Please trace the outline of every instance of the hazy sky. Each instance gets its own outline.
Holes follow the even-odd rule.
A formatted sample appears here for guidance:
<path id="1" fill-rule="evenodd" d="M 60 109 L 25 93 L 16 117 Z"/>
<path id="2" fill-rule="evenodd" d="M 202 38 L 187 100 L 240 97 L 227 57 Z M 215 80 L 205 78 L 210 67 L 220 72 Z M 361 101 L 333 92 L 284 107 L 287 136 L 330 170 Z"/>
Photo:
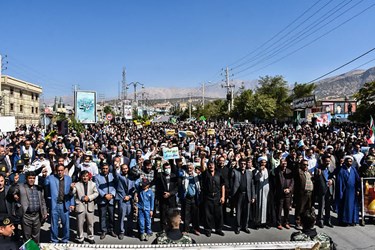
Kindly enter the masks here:
<path id="1" fill-rule="evenodd" d="M 371 0 L 257 0 L 189 0 L 107 1 L 86 0 L 72 1 L 0 0 L 0 54 L 8 56 L 8 69 L 2 73 L 41 85 L 47 97 L 71 94 L 73 84 L 79 84 L 82 90 L 93 90 L 108 97 L 117 96 L 123 66 L 127 67 L 127 82 L 138 81 L 149 87 L 199 87 L 200 82 L 218 82 L 223 78 L 220 74 L 220 69 L 230 66 L 233 79 L 252 80 L 265 75 L 283 75 L 289 83 L 310 81 L 324 74 L 375 47 L 375 2 Z M 374 51 L 354 63 L 335 73 L 336 74 L 351 70 L 375 58 Z M 375 65 L 375 60 L 361 67 L 368 68 Z M 247 55 L 243 61 L 237 61 Z"/>

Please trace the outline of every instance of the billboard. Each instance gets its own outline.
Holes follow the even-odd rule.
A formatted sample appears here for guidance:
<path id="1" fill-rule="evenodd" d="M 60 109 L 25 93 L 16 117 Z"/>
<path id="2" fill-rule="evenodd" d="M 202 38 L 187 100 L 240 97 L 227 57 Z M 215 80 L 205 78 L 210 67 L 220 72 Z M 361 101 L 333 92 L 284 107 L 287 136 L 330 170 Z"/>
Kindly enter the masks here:
<path id="1" fill-rule="evenodd" d="M 14 116 L 2 116 L 4 117 L 0 117 L 0 134 L 2 133 L 11 132 L 15 131 L 16 125 L 16 121 Z"/>
<path id="2" fill-rule="evenodd" d="M 132 106 L 130 105 L 124 105 L 124 118 L 127 120 L 132 120 Z"/>
<path id="3" fill-rule="evenodd" d="M 75 117 L 79 122 L 84 123 L 96 123 L 96 92 L 90 91 L 76 91 L 75 94 Z"/>
<path id="4" fill-rule="evenodd" d="M 294 109 L 301 108 L 313 107 L 315 104 L 315 97 L 313 94 L 312 96 L 308 96 L 306 97 L 300 98 L 293 100 L 293 107 Z"/>

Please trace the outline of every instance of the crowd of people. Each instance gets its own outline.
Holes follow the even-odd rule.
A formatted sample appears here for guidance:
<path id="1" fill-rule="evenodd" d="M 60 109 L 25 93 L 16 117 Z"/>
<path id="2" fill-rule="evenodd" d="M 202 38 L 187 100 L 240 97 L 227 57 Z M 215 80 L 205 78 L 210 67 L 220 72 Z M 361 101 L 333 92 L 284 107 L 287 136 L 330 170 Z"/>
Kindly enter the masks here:
<path id="1" fill-rule="evenodd" d="M 74 131 L 64 135 L 53 132 L 45 135 L 40 127 L 32 126 L 19 126 L 15 132 L 0 135 L 0 215 L 12 216 L 17 235 L 22 236 L 24 242 L 30 239 L 40 243 L 40 228 L 46 220 L 51 221 L 50 241 L 67 243 L 70 239 L 70 217 L 76 218 L 77 225 L 76 242 L 83 244 L 86 230 L 88 243 L 94 244 L 94 234 L 99 233 L 102 240 L 108 235 L 121 239 L 134 236 L 137 230 L 139 239 L 146 242 L 154 231 L 167 232 L 176 227 L 176 222 L 168 223 L 168 215 L 177 208 L 181 210 L 182 233 L 177 240 L 189 241 L 188 233 L 199 235 L 203 233 L 209 238 L 213 232 L 224 237 L 223 224 L 231 225 L 236 234 L 245 233 L 250 234 L 250 230 L 274 227 L 280 230 L 289 230 L 292 225 L 299 230 L 303 230 L 301 216 L 315 206 L 317 211 L 316 223 L 317 227 L 354 226 L 359 223 L 360 189 L 360 177 L 374 176 L 375 148 L 368 144 L 368 127 L 348 124 L 317 128 L 307 124 L 257 124 L 247 123 L 237 124 L 201 122 L 187 123 L 157 123 L 142 127 L 130 123 L 116 124 L 90 124 L 81 134 Z M 95 211 L 99 214 L 100 232 L 94 232 Z M 164 153 L 173 148 L 178 152 L 171 158 Z M 337 222 L 333 223 L 330 215 L 337 212 Z M 155 216 L 161 220 L 154 223 Z M 295 208 L 294 216 L 289 214 Z M 63 228 L 59 237 L 59 227 Z M 16 230 L 22 227 L 22 232 Z"/>

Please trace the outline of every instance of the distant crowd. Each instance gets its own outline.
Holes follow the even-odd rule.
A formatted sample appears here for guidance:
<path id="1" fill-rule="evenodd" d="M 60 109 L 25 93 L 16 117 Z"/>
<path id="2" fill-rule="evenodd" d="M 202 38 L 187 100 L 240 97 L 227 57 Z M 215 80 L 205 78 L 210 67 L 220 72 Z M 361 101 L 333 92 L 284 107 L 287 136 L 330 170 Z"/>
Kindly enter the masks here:
<path id="1" fill-rule="evenodd" d="M 236 234 L 243 233 L 250 234 L 252 230 L 274 227 L 280 230 L 289 230 L 292 226 L 301 231 L 296 239 L 312 239 L 318 235 L 316 231 L 306 231 L 300 216 L 310 212 L 314 206 L 317 214 L 312 223 L 319 227 L 352 226 L 359 224 L 361 177 L 375 177 L 375 148 L 368 144 L 369 127 L 347 124 L 325 127 L 316 127 L 306 124 L 237 124 L 202 122 L 180 123 L 161 123 L 139 126 L 130 123 L 106 125 L 96 124 L 88 125 L 83 133 L 72 131 L 65 135 L 54 133 L 44 134 L 41 128 L 33 126 L 21 126 L 14 132 L 0 135 L 0 216 L 12 216 L 16 229 L 16 236 L 40 242 L 40 229 L 45 221 L 49 221 L 51 228 L 49 241 L 67 243 L 70 239 L 70 217 L 76 218 L 77 225 L 76 242 L 83 243 L 85 239 L 94 245 L 94 233 L 100 233 L 100 239 L 110 236 L 126 241 L 126 237 L 138 236 L 140 240 L 147 241 L 153 234 L 153 229 L 160 232 L 159 243 L 168 242 L 191 243 L 190 234 L 199 235 L 203 233 L 209 238 L 213 232 L 224 237 L 223 224 L 230 225 Z M 177 225 L 169 223 L 168 217 L 176 209 L 180 210 L 182 220 L 181 227 L 182 233 L 164 235 Z M 94 232 L 95 210 L 99 216 L 100 232 Z M 331 220 L 331 213 L 336 214 L 338 220 Z M 294 216 L 289 214 L 295 208 Z M 58 234 L 62 226 L 62 235 Z"/>

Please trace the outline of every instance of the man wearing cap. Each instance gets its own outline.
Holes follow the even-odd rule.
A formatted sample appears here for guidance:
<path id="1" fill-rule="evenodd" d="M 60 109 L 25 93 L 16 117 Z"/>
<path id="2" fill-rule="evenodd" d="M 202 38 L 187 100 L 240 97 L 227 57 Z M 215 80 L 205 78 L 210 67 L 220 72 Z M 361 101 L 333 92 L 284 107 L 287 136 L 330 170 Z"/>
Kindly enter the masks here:
<path id="1" fill-rule="evenodd" d="M 18 250 L 20 246 L 16 242 L 12 241 L 11 237 L 14 233 L 14 230 L 15 228 L 12 221 L 10 217 L 4 216 L 0 216 L 0 243 L 1 249 L 12 250 Z"/>
<path id="2" fill-rule="evenodd" d="M 37 152 L 37 158 L 32 164 L 33 167 L 35 167 L 31 170 L 37 170 L 40 168 L 44 169 L 43 168 L 47 170 L 47 176 L 49 176 L 52 172 L 51 165 L 49 160 L 45 158 L 45 151 L 42 149 L 38 149 Z"/>
<path id="3" fill-rule="evenodd" d="M 98 168 L 96 164 L 92 161 L 92 152 L 87 150 L 84 156 L 84 160 L 83 162 L 79 164 L 78 169 L 79 167 L 80 171 L 86 170 L 87 171 L 94 177 L 97 175 L 98 175 Z"/>
<path id="4" fill-rule="evenodd" d="M 35 185 L 36 173 L 32 171 L 26 173 L 26 183 L 22 183 L 16 186 L 13 196 L 15 200 L 20 203 L 22 208 L 23 213 L 22 224 L 23 236 L 24 243 L 29 239 L 33 240 L 37 243 L 39 243 L 40 230 L 41 226 L 41 222 L 47 218 L 47 209 L 44 197 L 44 193 L 43 189 L 39 186 Z"/>
<path id="5" fill-rule="evenodd" d="M 351 225 L 352 226 L 359 223 L 359 212 L 358 206 L 359 200 L 360 182 L 360 178 L 358 174 L 356 168 L 352 167 L 353 161 L 353 156 L 344 156 L 344 164 L 338 169 L 336 177 L 335 199 L 337 208 L 338 220 L 339 224 L 343 226 Z"/>

